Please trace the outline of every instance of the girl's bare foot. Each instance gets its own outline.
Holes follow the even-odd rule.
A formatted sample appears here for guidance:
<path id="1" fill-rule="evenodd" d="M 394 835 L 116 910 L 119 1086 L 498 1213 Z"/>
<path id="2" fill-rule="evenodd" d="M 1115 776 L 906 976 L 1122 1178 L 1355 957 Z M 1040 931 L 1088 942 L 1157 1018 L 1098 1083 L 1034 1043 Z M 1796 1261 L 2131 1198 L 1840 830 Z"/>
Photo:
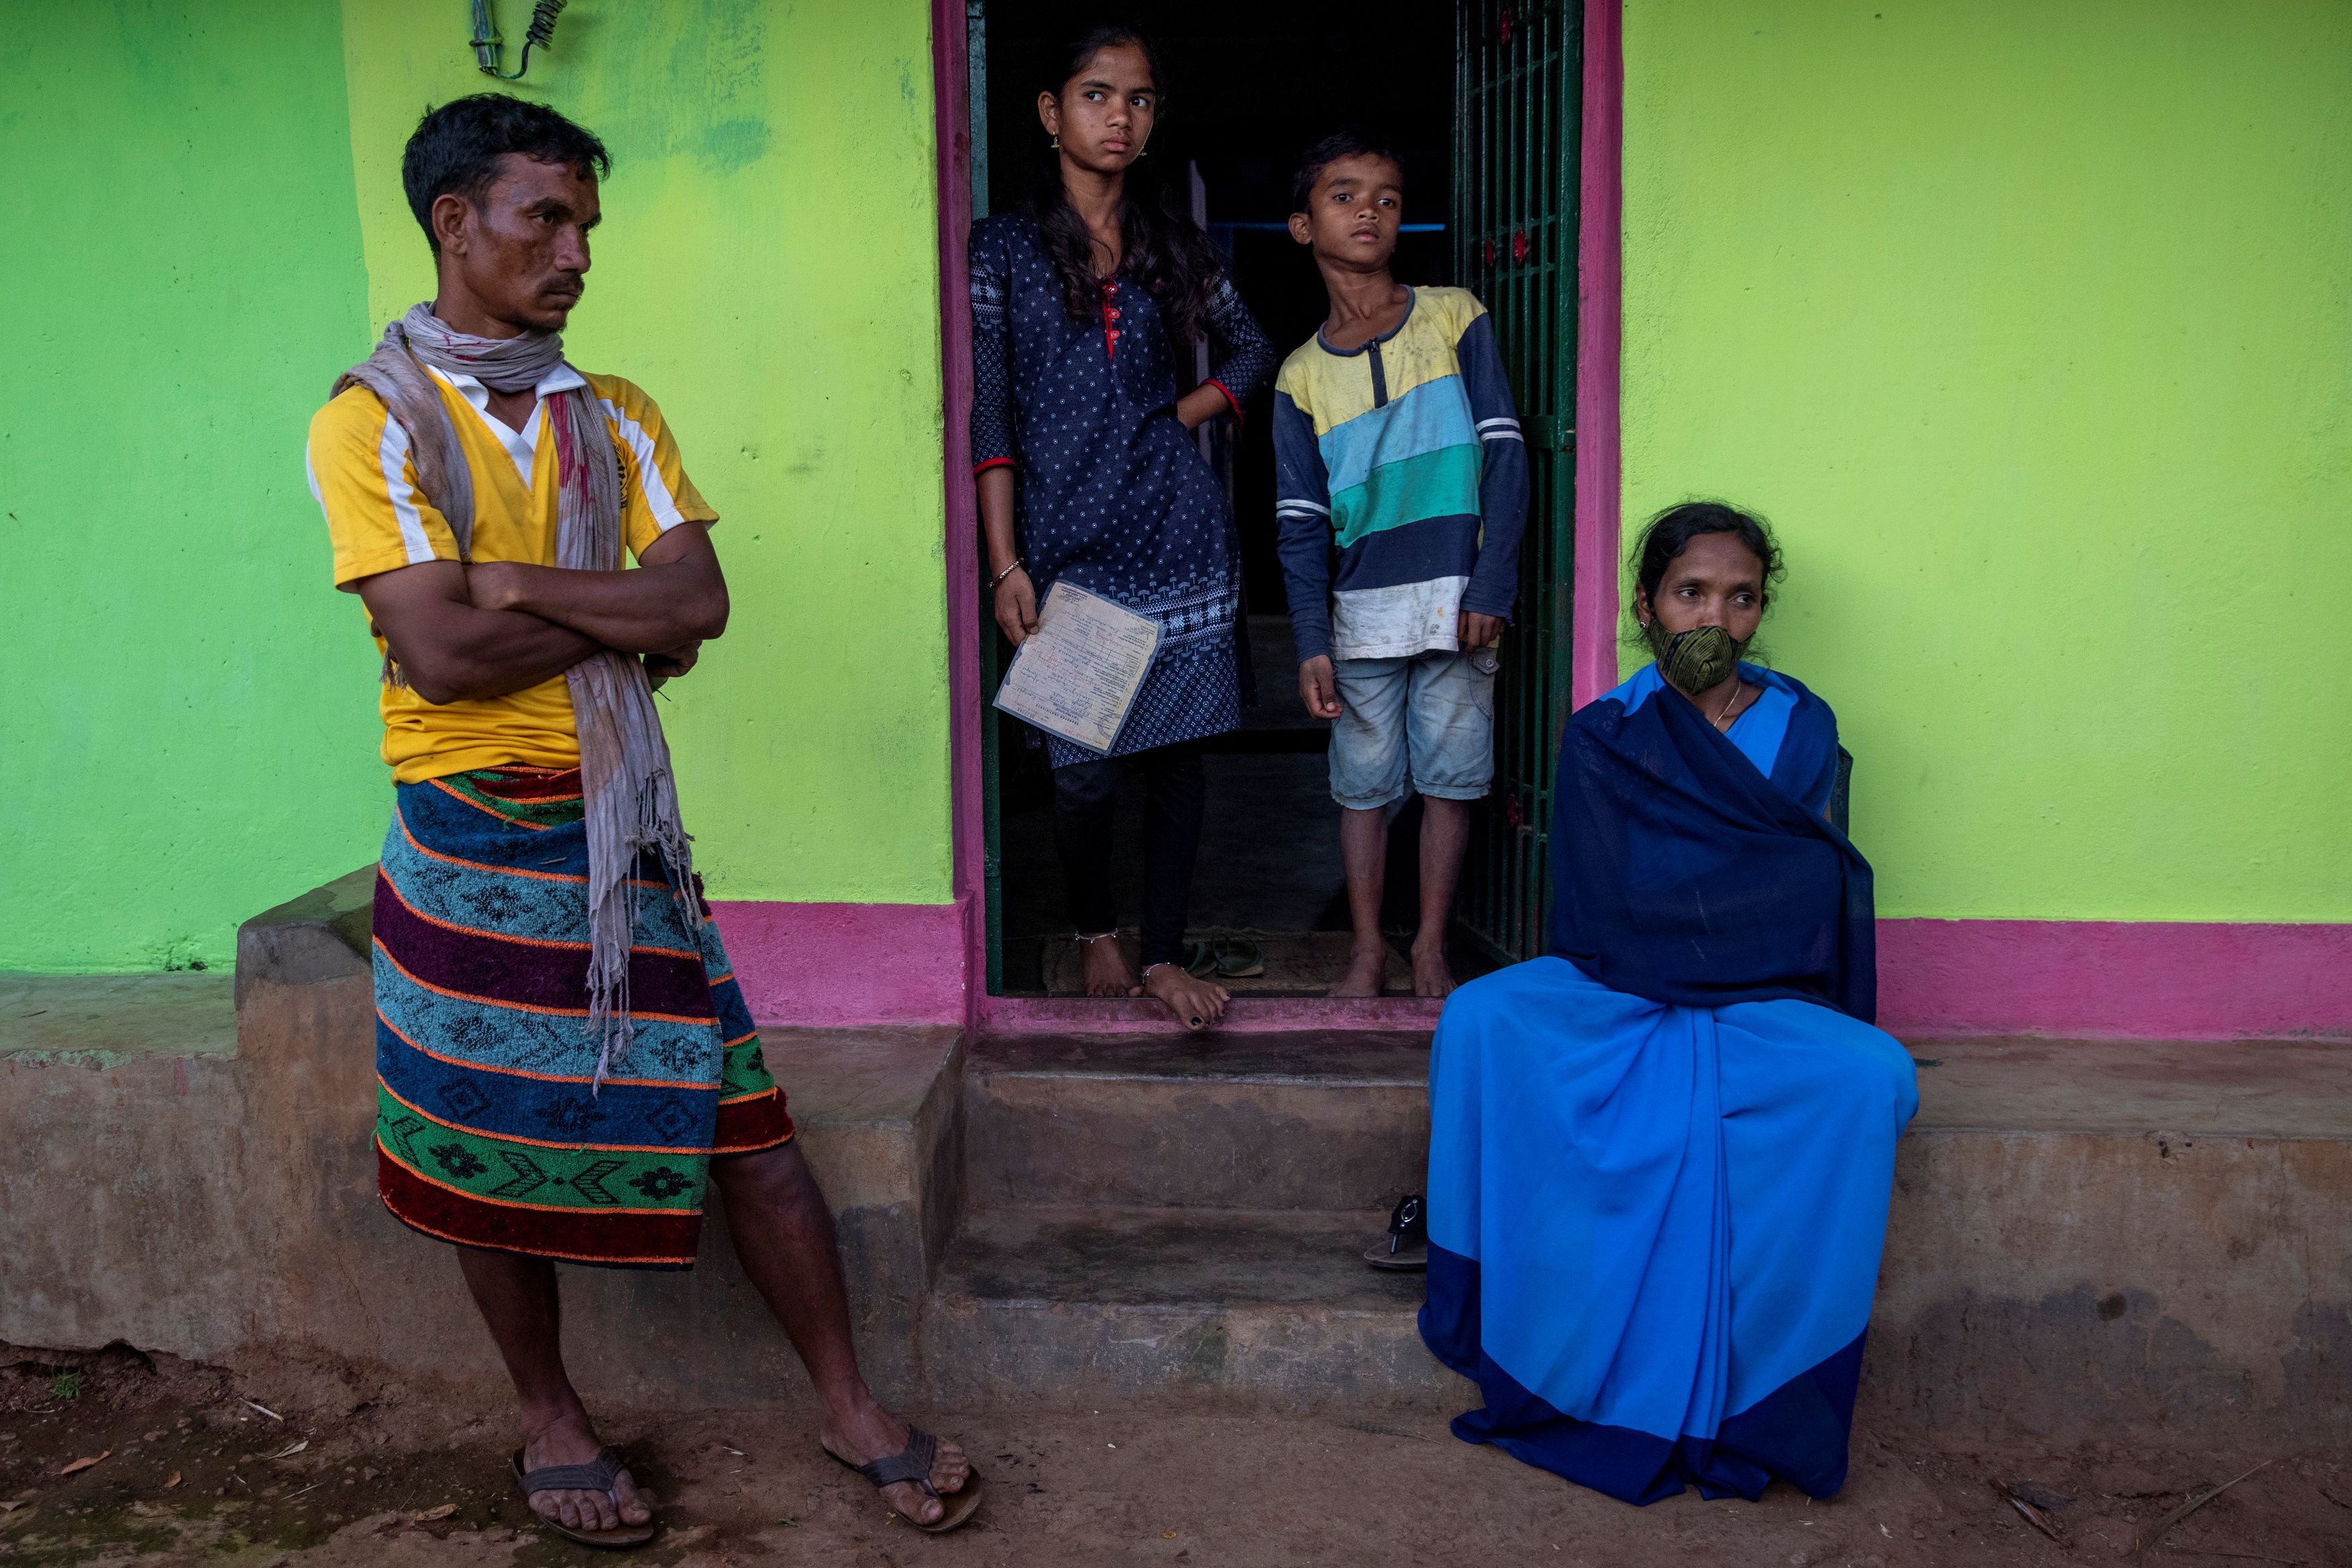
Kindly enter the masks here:
<path id="1" fill-rule="evenodd" d="M 1087 996 L 1095 997 L 1132 997 L 1143 994 L 1140 983 L 1115 932 L 1097 936 L 1079 936 Z"/>
<path id="2" fill-rule="evenodd" d="M 1414 984 L 1414 993 L 1417 997 L 1442 998 L 1450 995 L 1457 985 L 1445 960 L 1443 938 L 1433 943 L 1416 940 L 1411 950 Z"/>
<path id="3" fill-rule="evenodd" d="M 1194 977 L 1182 965 L 1164 962 L 1151 966 L 1143 977 L 1143 990 L 1163 1003 L 1187 1030 L 1199 1030 L 1220 1021 L 1231 995 L 1224 988 Z"/>
<path id="4" fill-rule="evenodd" d="M 1327 992 L 1329 997 L 1337 998 L 1377 998 L 1382 994 L 1388 953 L 1384 945 L 1373 952 L 1359 948 L 1351 953 L 1349 967 L 1341 978 Z"/>

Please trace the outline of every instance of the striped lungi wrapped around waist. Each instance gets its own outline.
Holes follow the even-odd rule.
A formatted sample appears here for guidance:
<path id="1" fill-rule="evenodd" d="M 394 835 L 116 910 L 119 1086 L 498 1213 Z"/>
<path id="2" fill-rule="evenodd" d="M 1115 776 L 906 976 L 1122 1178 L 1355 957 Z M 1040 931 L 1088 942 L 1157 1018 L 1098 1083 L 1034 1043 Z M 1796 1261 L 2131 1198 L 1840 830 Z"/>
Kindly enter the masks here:
<path id="1" fill-rule="evenodd" d="M 685 906 L 650 855 L 641 865 L 629 977 L 633 1041 L 599 1088 L 592 1083 L 600 1041 L 588 1030 L 587 847 L 579 771 L 512 766 L 399 786 L 375 889 L 373 911 L 380 1196 L 395 1217 L 420 1232 L 461 1244 L 605 1266 L 686 1270 L 696 1257 L 710 1157 L 779 1145 L 794 1135 L 783 1093 L 765 1068 L 757 1034 L 713 922 L 688 920 Z"/>

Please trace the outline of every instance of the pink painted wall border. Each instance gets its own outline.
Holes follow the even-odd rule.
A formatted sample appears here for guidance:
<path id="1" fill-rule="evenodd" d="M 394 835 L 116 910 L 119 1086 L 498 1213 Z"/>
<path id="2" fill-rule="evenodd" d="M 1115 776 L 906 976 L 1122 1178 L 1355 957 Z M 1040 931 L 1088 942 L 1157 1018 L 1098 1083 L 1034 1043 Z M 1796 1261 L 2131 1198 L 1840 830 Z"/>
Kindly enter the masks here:
<path id="1" fill-rule="evenodd" d="M 977 1024 L 987 975 L 983 800 L 981 724 L 978 517 L 969 444 L 974 380 L 966 246 L 971 219 L 969 60 L 965 7 L 961 0 L 931 0 L 936 135 L 938 143 L 938 194 L 943 405 L 945 561 L 950 670 L 951 795 L 955 900 L 961 919 L 959 947 L 963 965 L 961 1022 Z"/>
<path id="2" fill-rule="evenodd" d="M 714 900 L 711 906 L 753 1019 L 764 1026 L 850 1027 L 891 1024 L 965 1024 L 968 1012 L 963 909 L 961 904 L 827 904 Z"/>
<path id="3" fill-rule="evenodd" d="M 1879 1023 L 1898 1037 L 2020 1033 L 2061 1037 L 2211 1040 L 2294 1037 L 2352 1040 L 2352 925 L 1896 920 L 1878 922 Z"/>
<path id="4" fill-rule="evenodd" d="M 1580 159 L 1577 398 L 1575 423 L 1576 501 L 1571 633 L 1571 702 L 1578 706 L 1616 686 L 1621 522 L 1621 418 L 1623 72 L 1621 0 L 1586 0 Z"/>
<path id="5" fill-rule="evenodd" d="M 2298 1037 L 2352 1040 L 2352 925 L 1903 920 L 1879 922 L 1880 1025 L 1906 1039 L 1990 1034 L 2199 1040 Z M 980 998 L 967 982 L 969 906 L 716 901 L 713 906 L 754 1018 L 764 1025 L 846 1027 L 890 1024 L 963 1024 L 994 1032 L 1167 1033 L 1172 1025 L 1153 1003 L 1073 998 Z M 1411 1030 L 1433 1029 L 1441 1006 L 1410 998 L 1367 1001 L 1242 997 L 1233 1004 L 1225 1031 Z"/>

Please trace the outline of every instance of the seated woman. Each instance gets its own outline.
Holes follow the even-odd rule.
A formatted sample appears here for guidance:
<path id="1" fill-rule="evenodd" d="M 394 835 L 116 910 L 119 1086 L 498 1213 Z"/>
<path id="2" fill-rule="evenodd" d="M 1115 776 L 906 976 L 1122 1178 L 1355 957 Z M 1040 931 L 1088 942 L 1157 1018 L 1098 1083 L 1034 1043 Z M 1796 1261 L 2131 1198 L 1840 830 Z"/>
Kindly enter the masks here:
<path id="1" fill-rule="evenodd" d="M 1913 1062 L 1899 1043 L 1875 1028 L 1871 867 L 1826 816 L 1839 755 L 1833 715 L 1798 681 L 1738 660 L 1763 616 L 1780 556 L 1761 521 L 1721 504 L 1697 503 L 1662 513 L 1637 545 L 1635 613 L 1656 662 L 1570 718 L 1559 761 L 1551 842 L 1555 895 L 1549 956 L 1492 974 L 1455 992 L 1441 1019 L 1433 1057 L 1428 1296 L 1421 1330 L 1435 1354 L 1482 1387 L 1486 1407 L 1456 1418 L 1454 1432 L 1622 1500 L 1643 1505 L 1696 1485 L 1705 1496 L 1758 1496 L 1775 1477 L 1824 1498 L 1843 1486 L 1859 1366 L 1885 1228 L 1895 1142 L 1917 1106 Z"/>

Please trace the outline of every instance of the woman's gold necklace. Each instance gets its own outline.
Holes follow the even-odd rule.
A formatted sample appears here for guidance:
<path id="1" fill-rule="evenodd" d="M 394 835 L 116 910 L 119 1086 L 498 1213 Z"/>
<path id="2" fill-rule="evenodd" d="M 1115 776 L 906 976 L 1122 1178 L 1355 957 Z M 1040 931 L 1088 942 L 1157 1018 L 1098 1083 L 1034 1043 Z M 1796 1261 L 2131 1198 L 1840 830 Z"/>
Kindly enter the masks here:
<path id="1" fill-rule="evenodd" d="M 1734 708 L 1738 704 L 1744 692 L 1744 685 L 1735 678 L 1733 690 L 1723 707 L 1715 717 L 1713 725 L 1720 730 L 1727 730 L 1727 721 Z"/>

